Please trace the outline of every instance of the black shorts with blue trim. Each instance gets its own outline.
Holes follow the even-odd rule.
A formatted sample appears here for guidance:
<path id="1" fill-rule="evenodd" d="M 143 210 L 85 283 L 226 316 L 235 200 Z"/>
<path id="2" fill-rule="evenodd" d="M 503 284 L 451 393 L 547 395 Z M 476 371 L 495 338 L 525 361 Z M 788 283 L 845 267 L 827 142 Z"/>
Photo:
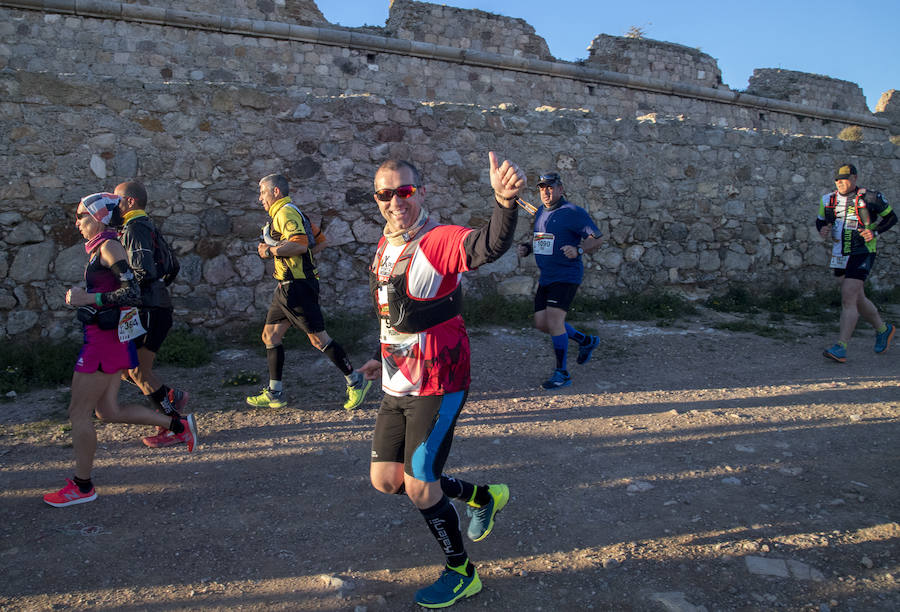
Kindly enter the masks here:
<path id="1" fill-rule="evenodd" d="M 450 451 L 456 422 L 466 400 L 469 391 L 465 390 L 445 395 L 427 396 L 408 396 L 398 397 L 385 394 L 377 416 L 372 445 L 372 462 L 403 462 L 405 473 L 423 482 L 434 482 L 439 480 Z"/>

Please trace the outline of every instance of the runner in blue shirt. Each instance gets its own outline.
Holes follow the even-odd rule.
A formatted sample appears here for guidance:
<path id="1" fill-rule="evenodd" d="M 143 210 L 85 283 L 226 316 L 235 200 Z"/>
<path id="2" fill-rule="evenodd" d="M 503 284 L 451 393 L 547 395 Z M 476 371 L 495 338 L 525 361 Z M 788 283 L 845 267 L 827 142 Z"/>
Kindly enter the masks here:
<path id="1" fill-rule="evenodd" d="M 571 385 L 571 378 L 567 369 L 568 340 L 575 340 L 579 346 L 577 364 L 586 363 L 599 342 L 598 337 L 580 332 L 565 321 L 566 314 L 582 281 L 584 269 L 581 255 L 597 250 L 602 244 L 601 232 L 585 210 L 566 200 L 563 184 L 558 173 L 548 172 L 540 176 L 538 186 L 543 206 L 539 207 L 535 215 L 532 243 L 519 244 L 518 253 L 521 258 L 533 252 L 540 272 L 539 285 L 534 299 L 535 327 L 551 335 L 557 365 L 550 378 L 541 384 L 544 389 L 551 390 Z"/>

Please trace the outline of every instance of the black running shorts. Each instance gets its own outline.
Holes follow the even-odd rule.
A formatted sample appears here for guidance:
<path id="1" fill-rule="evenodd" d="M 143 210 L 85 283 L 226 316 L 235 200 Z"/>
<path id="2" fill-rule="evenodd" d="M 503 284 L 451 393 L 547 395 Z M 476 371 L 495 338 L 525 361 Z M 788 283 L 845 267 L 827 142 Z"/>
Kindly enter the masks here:
<path id="1" fill-rule="evenodd" d="M 267 313 L 265 324 L 269 325 L 288 321 L 295 327 L 308 334 L 318 333 L 325 330 L 324 319 L 319 304 L 319 285 L 317 280 L 295 280 L 288 282 L 279 282 L 275 289 L 270 307 Z"/>
<path id="2" fill-rule="evenodd" d="M 835 269 L 834 273 L 836 277 L 843 277 L 865 281 L 872 269 L 875 259 L 875 253 L 850 255 L 845 269 Z"/>
<path id="3" fill-rule="evenodd" d="M 158 353 L 162 344 L 171 328 L 173 324 L 173 308 L 143 308 L 139 310 L 141 323 L 147 333 L 139 337 L 134 339 L 135 348 L 144 348 L 154 353 Z"/>
<path id="4" fill-rule="evenodd" d="M 397 397 L 385 394 L 377 416 L 372 445 L 372 462 L 403 462 L 405 473 L 423 482 L 434 482 L 439 480 L 450 450 L 456 422 L 466 400 L 468 391 L 460 391 L 451 394 L 432 396 L 409 396 Z"/>
<path id="5" fill-rule="evenodd" d="M 571 283 L 551 283 L 551 284 L 539 286 L 534 299 L 534 312 L 539 312 L 544 310 L 548 307 L 554 307 L 567 312 L 577 292 L 579 285 Z"/>

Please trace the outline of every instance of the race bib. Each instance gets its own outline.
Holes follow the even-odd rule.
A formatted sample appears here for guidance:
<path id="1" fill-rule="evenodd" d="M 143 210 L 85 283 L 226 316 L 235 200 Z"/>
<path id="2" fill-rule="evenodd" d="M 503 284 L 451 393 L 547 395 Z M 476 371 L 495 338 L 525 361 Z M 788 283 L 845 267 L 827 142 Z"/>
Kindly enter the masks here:
<path id="1" fill-rule="evenodd" d="M 539 233 L 535 232 L 533 236 L 533 252 L 537 255 L 553 255 L 554 239 L 554 235 L 549 233 Z"/>
<path id="2" fill-rule="evenodd" d="M 832 255 L 831 258 L 829 267 L 835 269 L 845 269 L 850 256 L 840 255 Z"/>
<path id="3" fill-rule="evenodd" d="M 146 333 L 141 323 L 138 309 L 134 307 L 130 308 L 120 310 L 119 324 L 117 329 L 119 341 L 123 343 L 134 339 Z"/>

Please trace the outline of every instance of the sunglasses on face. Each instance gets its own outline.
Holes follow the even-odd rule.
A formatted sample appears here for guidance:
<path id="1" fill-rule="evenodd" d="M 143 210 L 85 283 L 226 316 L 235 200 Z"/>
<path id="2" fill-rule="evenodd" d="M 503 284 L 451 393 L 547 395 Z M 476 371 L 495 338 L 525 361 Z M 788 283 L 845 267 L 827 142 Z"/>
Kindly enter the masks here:
<path id="1" fill-rule="evenodd" d="M 403 185 L 395 189 L 381 189 L 375 192 L 376 199 L 383 202 L 387 202 L 393 199 L 394 195 L 402 199 L 408 199 L 416 193 L 418 185 L 411 185 Z"/>

